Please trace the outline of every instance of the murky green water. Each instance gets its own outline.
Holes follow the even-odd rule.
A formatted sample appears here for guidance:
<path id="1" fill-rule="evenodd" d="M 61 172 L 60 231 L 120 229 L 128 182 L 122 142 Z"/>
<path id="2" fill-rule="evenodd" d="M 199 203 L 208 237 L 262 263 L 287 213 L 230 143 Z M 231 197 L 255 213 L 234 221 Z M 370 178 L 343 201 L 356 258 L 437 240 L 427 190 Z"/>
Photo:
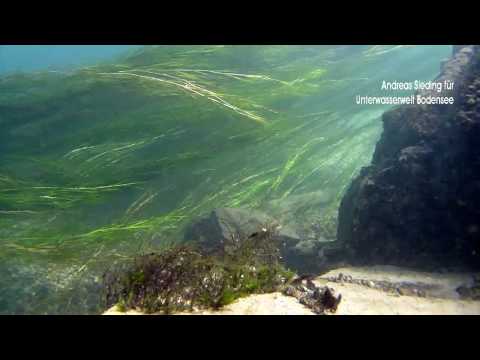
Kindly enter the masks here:
<path id="1" fill-rule="evenodd" d="M 264 202 L 322 190 L 329 195 L 330 201 L 320 208 L 309 209 L 308 216 L 322 222 L 334 238 L 337 210 L 342 194 L 354 175 L 369 162 L 382 128 L 380 117 L 386 106 L 360 106 L 355 104 L 355 95 L 380 95 L 381 80 L 413 81 L 433 79 L 439 72 L 440 61 L 450 55 L 450 46 L 150 46 L 139 50 L 122 62 L 81 68 L 68 71 L 44 71 L 0 77 L 0 313 L 93 313 L 101 311 L 98 296 L 102 271 L 112 262 L 183 238 L 183 228 L 190 220 L 223 206 L 259 208 Z"/>

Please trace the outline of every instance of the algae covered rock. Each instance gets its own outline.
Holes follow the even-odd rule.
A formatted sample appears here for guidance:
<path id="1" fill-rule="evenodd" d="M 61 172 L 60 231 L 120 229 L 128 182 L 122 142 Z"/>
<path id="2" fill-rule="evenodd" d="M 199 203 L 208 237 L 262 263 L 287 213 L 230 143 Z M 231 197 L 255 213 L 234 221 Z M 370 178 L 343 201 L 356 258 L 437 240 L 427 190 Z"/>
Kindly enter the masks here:
<path id="1" fill-rule="evenodd" d="M 303 305 L 310 309 L 316 314 L 335 313 L 342 298 L 341 294 L 336 294 L 334 289 L 327 286 L 318 286 L 312 281 L 312 277 L 307 275 L 308 276 L 301 276 L 293 279 L 289 285 L 283 290 L 283 295 L 294 297 Z"/>
<path id="2" fill-rule="evenodd" d="M 150 313 L 169 313 L 187 311 L 202 308 L 219 308 L 249 294 L 275 292 L 292 277 L 293 273 L 280 264 L 280 254 L 277 243 L 274 239 L 275 228 L 268 228 L 260 234 L 239 239 L 238 243 L 226 249 L 209 249 L 209 251 L 192 245 L 175 245 L 160 252 L 141 255 L 134 258 L 132 262 L 122 263 L 104 274 L 104 292 L 106 308 L 117 305 L 124 309 L 137 309 Z"/>

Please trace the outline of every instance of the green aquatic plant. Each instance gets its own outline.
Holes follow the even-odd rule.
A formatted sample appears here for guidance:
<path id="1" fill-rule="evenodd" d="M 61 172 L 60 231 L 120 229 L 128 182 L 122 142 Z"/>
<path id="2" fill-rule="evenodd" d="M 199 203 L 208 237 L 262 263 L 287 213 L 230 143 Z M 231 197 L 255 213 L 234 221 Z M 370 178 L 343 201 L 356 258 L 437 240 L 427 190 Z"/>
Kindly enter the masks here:
<path id="1" fill-rule="evenodd" d="M 368 51 L 369 47 L 315 46 L 148 46 L 117 62 L 68 71 L 46 71 L 0 76 L 0 257 L 25 266 L 56 264 L 58 276 L 51 282 L 71 281 L 99 275 L 110 262 L 130 259 L 141 250 L 158 252 L 167 244 L 177 245 L 183 238 L 183 228 L 190 221 L 220 207 L 256 208 L 269 201 L 328 188 L 332 195 L 331 203 L 301 213 L 306 223 L 313 218 L 333 239 L 339 201 L 354 174 L 369 161 L 382 126 L 379 117 L 386 108 L 373 106 L 363 110 L 354 104 L 354 95 L 376 88 L 380 79 L 401 73 L 394 64 L 406 64 L 405 78 L 430 78 L 436 74 L 438 61 L 451 51 L 435 46 L 425 50 L 407 47 L 381 47 Z M 33 277 L 20 275 L 19 279 L 0 284 L 7 299 L 17 298 L 16 283 L 27 291 L 33 286 Z M 61 297 L 69 311 L 84 312 L 84 303 L 71 298 L 85 292 L 75 289 Z M 52 312 L 59 311 L 53 300 L 36 303 L 32 296 L 30 310 Z M 18 308 L 13 305 L 0 310 L 6 313 L 16 312 Z M 227 290 L 224 299 L 231 298 Z"/>
<path id="2" fill-rule="evenodd" d="M 90 203 L 99 201 L 106 198 L 108 194 L 136 185 L 136 183 L 125 183 L 121 184 L 115 184 L 91 187 L 85 186 L 68 187 L 62 186 L 32 186 L 32 184 L 27 185 L 7 186 L 0 190 L 0 201 L 14 211 L 28 211 L 35 214 L 35 210 L 48 209 L 67 209 L 75 206 L 80 203 Z"/>
<path id="3" fill-rule="evenodd" d="M 105 305 L 109 307 L 120 304 L 123 309 L 137 309 L 150 313 L 158 312 L 167 314 L 175 312 L 187 311 L 197 308 L 212 308 L 217 309 L 249 294 L 275 292 L 292 277 L 294 273 L 281 266 L 278 245 L 274 239 L 275 225 L 271 224 L 252 235 L 242 238 L 232 235 L 233 247 L 221 247 L 214 251 L 198 248 L 193 245 L 176 245 L 159 252 L 138 256 L 129 264 L 124 263 L 105 273 L 104 278 L 105 289 L 104 291 Z"/>

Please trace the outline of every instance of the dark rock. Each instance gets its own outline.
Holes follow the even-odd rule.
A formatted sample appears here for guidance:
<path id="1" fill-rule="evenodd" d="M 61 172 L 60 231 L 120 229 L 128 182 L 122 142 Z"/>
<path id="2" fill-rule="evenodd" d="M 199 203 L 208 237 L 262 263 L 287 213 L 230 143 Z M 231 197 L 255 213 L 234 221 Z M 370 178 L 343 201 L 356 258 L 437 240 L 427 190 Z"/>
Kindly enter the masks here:
<path id="1" fill-rule="evenodd" d="M 234 247 L 236 243 L 242 239 L 256 236 L 265 229 L 273 224 L 276 228 L 275 239 L 287 247 L 294 246 L 300 239 L 298 235 L 292 229 L 280 225 L 270 216 L 262 212 L 249 209 L 233 208 L 222 208 L 213 210 L 209 217 L 200 220 L 188 226 L 185 232 L 185 240 L 193 240 L 199 243 L 203 249 L 207 249 L 214 250 L 220 247 L 228 252 L 230 247 Z"/>
<path id="2" fill-rule="evenodd" d="M 259 236 L 265 228 L 276 228 L 271 238 L 278 243 L 284 263 L 289 267 L 299 272 L 320 272 L 334 260 L 341 258 L 341 249 L 336 241 L 329 241 L 323 237 L 315 238 L 305 238 L 296 231 L 294 222 L 288 222 L 286 217 L 278 221 L 279 216 L 274 216 L 258 210 L 235 208 L 220 208 L 211 212 L 210 216 L 199 220 L 187 226 L 184 235 L 185 241 L 195 241 L 204 251 L 209 252 L 223 251 L 229 253 L 233 252 L 243 239 Z M 300 197 L 280 204 L 296 204 Z M 316 204 L 320 203 L 319 198 L 312 201 Z M 297 205 L 291 206 L 298 209 Z"/>
<path id="3" fill-rule="evenodd" d="M 376 147 L 371 165 L 363 169 L 346 192 L 340 206 L 337 239 L 349 253 L 352 261 L 367 263 L 381 263 L 422 266 L 428 263 L 451 265 L 469 264 L 476 267 L 480 266 L 480 233 L 474 230 L 480 228 L 480 151 L 478 144 L 480 136 L 480 104 L 475 94 L 480 87 L 480 45 L 470 46 L 455 46 L 452 58 L 443 64 L 442 71 L 436 81 L 450 80 L 455 82 L 454 89 L 442 91 L 441 96 L 452 96 L 456 99 L 454 105 L 411 105 L 394 108 L 383 115 L 384 131 Z"/>
<path id="4" fill-rule="evenodd" d="M 299 302 L 312 310 L 315 314 L 324 314 L 327 312 L 333 313 L 337 311 L 338 306 L 342 299 L 341 294 L 335 296 L 335 291 L 327 286 L 321 287 L 316 286 L 311 279 L 311 276 L 300 276 L 293 280 L 289 285 L 284 288 L 283 295 L 295 297 Z"/>
<path id="5" fill-rule="evenodd" d="M 474 279 L 472 284 L 468 286 L 466 285 L 459 286 L 456 290 L 460 297 L 460 298 L 470 300 L 480 300 L 480 280 L 478 279 Z"/>

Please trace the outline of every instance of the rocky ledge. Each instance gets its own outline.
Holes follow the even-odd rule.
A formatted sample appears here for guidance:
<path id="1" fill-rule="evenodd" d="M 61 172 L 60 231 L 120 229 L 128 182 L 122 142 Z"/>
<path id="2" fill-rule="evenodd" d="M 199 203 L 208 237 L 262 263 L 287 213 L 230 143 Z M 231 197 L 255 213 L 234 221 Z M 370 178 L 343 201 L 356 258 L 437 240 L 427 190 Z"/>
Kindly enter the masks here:
<path id="1" fill-rule="evenodd" d="M 420 266 L 430 265 L 455 266 L 468 264 L 476 268 L 480 266 L 480 155 L 478 143 L 480 136 L 480 45 L 454 46 L 451 59 L 443 63 L 441 72 L 435 81 L 452 80 L 455 85 L 453 90 L 443 91 L 439 96 L 454 96 L 454 105 L 408 105 L 395 108 L 383 115 L 383 133 L 376 147 L 371 165 L 363 169 L 359 175 L 352 183 L 342 201 L 339 212 L 339 223 L 337 237 L 350 255 L 350 259 L 355 262 Z"/>

